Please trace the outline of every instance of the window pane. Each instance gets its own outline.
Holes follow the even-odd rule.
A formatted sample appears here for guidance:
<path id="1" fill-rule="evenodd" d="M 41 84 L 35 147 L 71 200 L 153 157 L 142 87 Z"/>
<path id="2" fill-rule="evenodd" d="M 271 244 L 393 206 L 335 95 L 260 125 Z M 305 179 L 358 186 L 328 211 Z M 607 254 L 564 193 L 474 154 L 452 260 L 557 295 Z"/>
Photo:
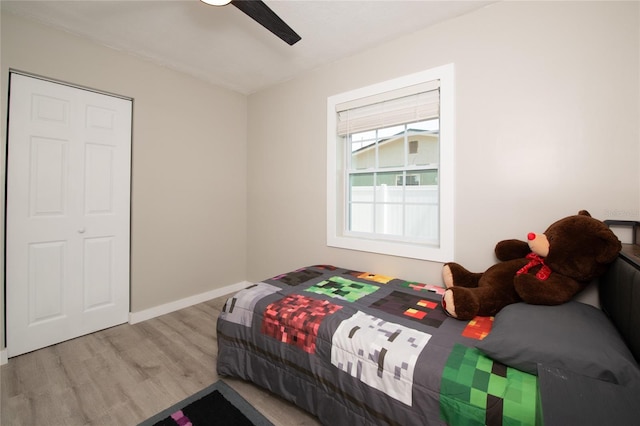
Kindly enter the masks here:
<path id="1" fill-rule="evenodd" d="M 377 173 L 376 186 L 376 203 L 387 203 L 389 202 L 398 203 L 403 203 L 403 187 L 401 181 L 399 186 L 397 185 L 398 175 L 402 176 L 402 173 L 392 172 L 386 172 L 384 173 Z"/>
<path id="2" fill-rule="evenodd" d="M 359 170 L 373 168 L 375 167 L 375 139 L 353 141 L 352 138 L 351 149 L 351 170 Z"/>
<path id="3" fill-rule="evenodd" d="M 408 157 L 408 165 L 416 165 L 439 164 L 439 120 L 435 119 L 409 124 L 408 126 L 407 137 L 411 148 Z"/>
<path id="4" fill-rule="evenodd" d="M 394 204 L 376 204 L 376 223 L 375 232 L 381 234 L 399 236 L 403 236 L 403 206 Z"/>
<path id="5" fill-rule="evenodd" d="M 426 170 L 422 171 L 419 173 L 420 179 L 420 185 L 431 185 L 435 186 L 438 185 L 439 177 L 438 179 L 439 173 L 440 172 L 436 169 L 429 169 L 431 170 Z"/>
<path id="6" fill-rule="evenodd" d="M 354 174 L 350 175 L 350 195 L 349 202 L 374 202 L 374 173 L 367 173 L 365 174 Z"/>
<path id="7" fill-rule="evenodd" d="M 397 125 L 399 126 L 394 126 L 386 128 L 380 129 L 378 132 L 378 137 L 381 138 L 388 138 L 401 136 L 404 134 L 405 126 L 403 125 Z"/>
<path id="8" fill-rule="evenodd" d="M 407 126 L 411 130 L 439 132 L 439 118 L 434 118 L 434 119 L 423 121 L 411 123 Z"/>
<path id="9" fill-rule="evenodd" d="M 438 188 L 434 186 L 428 185 L 419 185 L 415 186 L 407 186 L 405 189 L 405 200 L 407 203 L 420 204 L 438 205 Z"/>
<path id="10" fill-rule="evenodd" d="M 368 131 L 356 133 L 351 134 L 351 140 L 353 143 L 360 142 L 364 142 L 369 141 L 370 144 L 372 142 L 371 141 L 375 140 L 376 135 L 376 131 L 375 130 L 372 130 Z"/>
<path id="11" fill-rule="evenodd" d="M 405 210 L 406 234 L 412 237 L 429 240 L 436 244 L 438 243 L 439 234 L 438 233 L 439 224 L 438 211 L 438 204 L 432 205 L 407 205 Z"/>
<path id="12" fill-rule="evenodd" d="M 371 233 L 374 231 L 373 220 L 374 204 L 350 204 L 349 226 L 349 230 L 356 232 L 362 232 Z"/>
<path id="13" fill-rule="evenodd" d="M 405 164 L 405 135 L 404 126 L 396 126 L 391 128 L 382 129 L 379 134 L 378 144 L 379 166 L 380 168 L 393 167 L 403 167 Z"/>

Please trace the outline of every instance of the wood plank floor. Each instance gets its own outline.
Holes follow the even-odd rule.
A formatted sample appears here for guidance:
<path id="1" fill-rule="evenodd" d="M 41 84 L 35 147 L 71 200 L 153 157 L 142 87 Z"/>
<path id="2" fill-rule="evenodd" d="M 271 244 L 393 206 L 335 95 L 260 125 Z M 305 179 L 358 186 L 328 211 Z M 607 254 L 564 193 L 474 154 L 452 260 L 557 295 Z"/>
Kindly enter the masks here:
<path id="1" fill-rule="evenodd" d="M 217 344 L 215 322 L 227 297 L 222 297 L 133 325 L 125 324 L 12 358 L 0 370 L 0 423 L 4 426 L 60 426 L 95 425 L 102 426 L 135 425 L 218 380 L 216 369 Z M 276 425 L 320 425 L 317 419 L 285 401 L 249 383 L 239 380 L 223 378 L 231 386 Z"/>

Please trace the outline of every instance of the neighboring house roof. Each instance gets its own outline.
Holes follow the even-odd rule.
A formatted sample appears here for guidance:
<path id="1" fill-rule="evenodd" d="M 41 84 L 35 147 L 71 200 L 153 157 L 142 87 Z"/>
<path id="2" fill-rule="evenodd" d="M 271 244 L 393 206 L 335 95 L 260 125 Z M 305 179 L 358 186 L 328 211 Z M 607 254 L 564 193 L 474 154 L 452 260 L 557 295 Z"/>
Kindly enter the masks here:
<path id="1" fill-rule="evenodd" d="M 396 134 L 388 138 L 379 140 L 378 145 L 386 144 L 392 141 L 398 140 L 405 132 L 404 131 Z M 422 133 L 417 136 L 428 135 L 439 135 L 439 131 L 427 131 L 420 129 L 408 129 L 407 132 L 412 132 L 410 131 L 418 132 Z M 352 153 L 359 153 L 371 149 L 375 145 L 375 141 L 372 141 L 371 143 L 356 150 Z"/>

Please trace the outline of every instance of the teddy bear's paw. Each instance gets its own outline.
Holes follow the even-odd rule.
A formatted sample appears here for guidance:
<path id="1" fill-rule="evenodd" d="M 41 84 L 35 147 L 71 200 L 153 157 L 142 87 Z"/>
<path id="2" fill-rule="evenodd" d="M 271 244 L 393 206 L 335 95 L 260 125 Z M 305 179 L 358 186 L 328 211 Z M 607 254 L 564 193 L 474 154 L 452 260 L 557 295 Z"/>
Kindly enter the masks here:
<path id="1" fill-rule="evenodd" d="M 446 290 L 443 296 L 442 301 L 442 306 L 445 311 L 448 315 L 452 317 L 457 318 L 456 312 L 455 311 L 455 307 L 453 291 L 449 290 Z"/>
<path id="2" fill-rule="evenodd" d="M 442 273 L 443 281 L 446 288 L 450 288 L 455 285 L 454 284 L 454 280 L 452 271 L 449 263 L 448 263 L 443 266 Z"/>
<path id="3" fill-rule="evenodd" d="M 478 314 L 480 307 L 476 289 L 465 288 L 456 286 L 446 290 L 442 298 L 442 307 L 449 316 L 461 320 L 468 320 L 472 319 Z"/>
<path id="4" fill-rule="evenodd" d="M 446 288 L 459 287 L 473 288 L 478 286 L 478 283 L 483 273 L 472 273 L 458 263 L 453 262 L 449 262 L 444 264 L 442 272 L 443 280 Z"/>

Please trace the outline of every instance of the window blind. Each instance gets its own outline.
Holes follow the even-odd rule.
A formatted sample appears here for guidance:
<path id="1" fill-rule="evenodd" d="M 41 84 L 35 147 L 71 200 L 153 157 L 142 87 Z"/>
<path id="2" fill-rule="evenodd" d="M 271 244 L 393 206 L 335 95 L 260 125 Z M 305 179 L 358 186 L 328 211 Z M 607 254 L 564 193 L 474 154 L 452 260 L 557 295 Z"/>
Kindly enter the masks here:
<path id="1" fill-rule="evenodd" d="M 440 97 L 439 80 L 435 80 L 423 84 L 407 87 L 397 90 L 336 105 L 337 121 L 337 132 L 339 136 L 396 125 L 436 118 L 439 116 L 439 101 Z"/>

